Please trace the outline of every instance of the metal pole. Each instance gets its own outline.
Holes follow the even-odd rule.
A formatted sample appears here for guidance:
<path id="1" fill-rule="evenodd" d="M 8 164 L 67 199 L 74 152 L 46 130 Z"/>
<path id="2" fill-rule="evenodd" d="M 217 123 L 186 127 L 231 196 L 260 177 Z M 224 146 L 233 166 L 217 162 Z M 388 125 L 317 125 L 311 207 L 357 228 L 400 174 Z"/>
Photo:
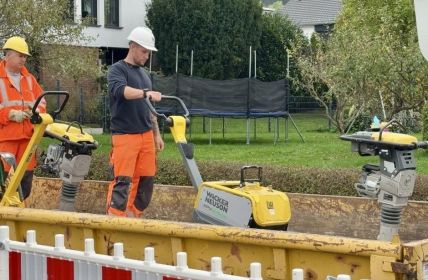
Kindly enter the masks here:
<path id="1" fill-rule="evenodd" d="M 254 78 L 257 78 L 256 63 L 257 53 L 256 55 L 256 50 L 254 50 Z"/>
<path id="2" fill-rule="evenodd" d="M 257 137 L 256 132 L 257 131 L 256 122 L 257 118 L 254 118 L 254 122 L 253 120 L 254 126 L 253 130 L 254 132 L 254 139 L 256 139 L 256 135 Z"/>
<path id="3" fill-rule="evenodd" d="M 249 55 L 249 76 L 247 77 L 251 78 L 251 72 L 252 56 L 252 46 L 250 46 Z"/>
<path id="4" fill-rule="evenodd" d="M 225 119 L 226 118 L 222 117 L 222 134 L 224 140 L 225 134 Z"/>
<path id="5" fill-rule="evenodd" d="M 285 142 L 288 142 L 289 139 L 288 138 L 289 125 L 288 120 L 289 122 L 288 118 L 288 114 L 285 118 Z"/>
<path id="6" fill-rule="evenodd" d="M 191 63 L 190 72 L 190 76 L 193 76 L 193 55 L 194 53 L 192 49 L 191 51 Z"/>
<path id="7" fill-rule="evenodd" d="M 289 52 L 287 49 L 287 71 L 286 69 L 287 73 L 287 78 L 291 77 L 290 76 L 290 71 L 289 67 L 290 61 Z"/>
<path id="8" fill-rule="evenodd" d="M 246 144 L 250 144 L 250 138 L 249 134 L 250 124 L 250 120 L 248 117 L 246 120 Z"/>
<path id="9" fill-rule="evenodd" d="M 211 136 L 212 130 L 212 119 L 210 116 L 209 121 L 209 145 L 213 144 L 212 143 L 212 137 L 211 139 L 212 134 Z"/>
<path id="10" fill-rule="evenodd" d="M 176 67 L 175 72 L 178 73 L 178 43 L 176 46 Z"/>

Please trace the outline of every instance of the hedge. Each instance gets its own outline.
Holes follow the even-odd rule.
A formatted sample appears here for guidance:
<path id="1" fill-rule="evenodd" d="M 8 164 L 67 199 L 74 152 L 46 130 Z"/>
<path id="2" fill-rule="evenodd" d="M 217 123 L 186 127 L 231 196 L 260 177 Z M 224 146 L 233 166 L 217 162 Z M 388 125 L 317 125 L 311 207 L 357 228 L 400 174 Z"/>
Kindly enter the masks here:
<path id="1" fill-rule="evenodd" d="M 284 167 L 267 165 L 263 167 L 263 180 L 266 185 L 271 185 L 275 189 L 286 192 L 331 195 L 358 196 L 354 188 L 354 183 L 358 181 L 360 174 L 360 169 L 350 169 L 338 168 L 334 169 L 318 168 L 292 167 Z M 233 180 L 239 180 L 241 164 L 218 161 L 214 161 L 206 162 L 202 161 L 198 163 L 202 178 L 206 181 Z M 191 185 L 185 168 L 181 160 L 167 160 L 163 159 L 158 161 L 158 170 L 155 181 L 157 184 L 176 185 Z M 90 172 L 87 177 L 88 180 L 103 180 L 107 181 L 112 179 L 112 173 L 108 161 L 107 155 L 103 154 L 94 154 L 92 160 Z M 411 199 L 421 201 L 428 201 L 428 175 L 418 175 L 416 182 L 415 190 Z M 36 176 L 47 176 L 36 169 Z"/>

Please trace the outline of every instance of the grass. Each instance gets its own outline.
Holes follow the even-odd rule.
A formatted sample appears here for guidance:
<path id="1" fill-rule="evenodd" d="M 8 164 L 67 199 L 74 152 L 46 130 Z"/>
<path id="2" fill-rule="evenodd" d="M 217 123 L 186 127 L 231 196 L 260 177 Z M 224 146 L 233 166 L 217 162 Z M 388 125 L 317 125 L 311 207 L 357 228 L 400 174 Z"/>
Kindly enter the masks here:
<path id="1" fill-rule="evenodd" d="M 187 134 L 187 139 L 195 145 L 195 157 L 198 162 L 211 161 L 218 161 L 237 162 L 243 165 L 255 164 L 260 165 L 270 165 L 304 167 L 333 168 L 355 168 L 360 169 L 366 163 L 378 163 L 378 157 L 362 157 L 355 153 L 351 152 L 351 142 L 339 140 L 339 134 L 328 130 L 328 120 L 319 113 L 294 114 L 293 118 L 305 141 L 304 144 L 290 121 L 288 141 L 285 141 L 285 119 L 279 119 L 279 141 L 274 144 L 274 132 L 277 122 L 271 118 L 269 126 L 269 119 L 256 119 L 256 138 L 254 134 L 254 120 L 251 120 L 250 133 L 250 145 L 246 144 L 246 119 L 224 119 L 224 138 L 223 134 L 223 118 L 205 119 L 205 133 L 202 117 L 192 118 L 191 130 Z M 181 159 L 170 133 L 166 129 L 164 133 L 165 150 L 158 156 L 162 159 Z M 428 174 L 428 153 L 419 149 L 416 154 L 417 170 L 418 174 Z M 110 149 L 110 134 L 94 136 L 100 144 L 97 153 L 108 153 Z M 211 144 L 209 144 L 210 136 L 209 129 L 211 121 Z"/>

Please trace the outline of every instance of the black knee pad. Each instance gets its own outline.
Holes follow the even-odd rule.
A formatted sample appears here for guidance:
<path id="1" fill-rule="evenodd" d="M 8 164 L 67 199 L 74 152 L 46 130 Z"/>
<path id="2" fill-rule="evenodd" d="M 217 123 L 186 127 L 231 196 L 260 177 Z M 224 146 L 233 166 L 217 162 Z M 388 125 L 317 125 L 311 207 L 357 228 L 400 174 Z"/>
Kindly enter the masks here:
<path id="1" fill-rule="evenodd" d="M 142 211 L 147 208 L 151 200 L 153 192 L 154 178 L 153 176 L 142 176 L 139 181 L 138 188 L 134 204 L 137 209 L 141 211 Z"/>
<path id="2" fill-rule="evenodd" d="M 123 176 L 118 176 L 117 178 L 116 176 L 116 181 L 112 191 L 111 199 L 110 203 L 110 207 L 121 211 L 125 211 L 126 209 L 128 199 L 129 189 L 131 182 L 131 177 Z"/>
<path id="3" fill-rule="evenodd" d="M 32 187 L 33 171 L 25 171 L 24 175 L 21 181 L 21 188 L 23 196 L 23 199 L 25 199 L 29 197 L 30 196 Z"/>

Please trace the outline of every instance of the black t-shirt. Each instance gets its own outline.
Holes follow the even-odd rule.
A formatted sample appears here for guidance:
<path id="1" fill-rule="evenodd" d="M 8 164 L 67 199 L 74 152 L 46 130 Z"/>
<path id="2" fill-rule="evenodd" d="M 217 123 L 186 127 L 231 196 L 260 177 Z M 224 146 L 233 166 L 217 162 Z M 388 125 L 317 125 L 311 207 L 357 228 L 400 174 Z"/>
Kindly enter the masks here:
<path id="1" fill-rule="evenodd" d="M 111 132 L 114 134 L 136 134 L 145 132 L 152 129 L 151 117 L 151 113 L 144 100 L 142 99 L 127 100 L 124 96 L 125 85 L 137 89 L 152 89 L 152 84 L 149 76 L 142 67 L 131 65 L 122 60 L 110 66 L 108 74 L 108 87 L 110 103 L 111 123 Z"/>

